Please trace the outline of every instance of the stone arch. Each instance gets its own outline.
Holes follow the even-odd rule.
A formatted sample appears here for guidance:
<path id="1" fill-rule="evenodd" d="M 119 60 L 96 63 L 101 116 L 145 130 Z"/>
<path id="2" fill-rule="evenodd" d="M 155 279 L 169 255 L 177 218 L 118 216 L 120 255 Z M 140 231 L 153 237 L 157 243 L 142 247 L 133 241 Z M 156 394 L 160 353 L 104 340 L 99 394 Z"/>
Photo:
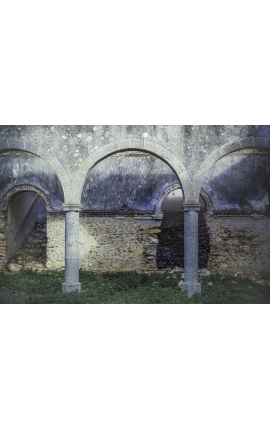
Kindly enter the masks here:
<path id="1" fill-rule="evenodd" d="M 207 211 L 206 211 L 208 215 L 213 214 L 213 205 L 211 200 L 208 194 L 201 188 L 200 195 L 204 201 L 206 206 Z"/>
<path id="2" fill-rule="evenodd" d="M 40 229 L 42 224 L 45 232 L 47 228 L 47 216 L 48 212 L 54 212 L 49 198 L 45 192 L 38 187 L 27 184 L 22 184 L 13 187 L 7 191 L 1 199 L 0 204 L 0 217 L 2 226 L 0 238 L 0 245 L 2 248 L 2 257 L 0 260 L 0 270 L 19 252 L 28 236 L 31 232 L 37 223 L 39 223 L 38 228 Z M 27 203 L 26 211 L 24 212 L 22 218 L 20 211 L 18 213 L 12 206 L 13 198 L 18 198 L 27 199 L 26 195 L 31 196 Z M 43 231 L 41 240 L 43 240 L 45 236 Z M 46 258 L 46 253 L 43 257 Z M 40 252 L 40 249 L 36 249 Z"/>
<path id="3" fill-rule="evenodd" d="M 54 170 L 58 177 L 62 187 L 63 191 L 65 197 L 68 190 L 70 190 L 71 182 L 70 177 L 62 163 L 59 160 L 49 149 L 44 147 L 40 144 L 36 144 L 31 142 L 25 142 L 24 140 L 6 139 L 6 141 L 1 141 L 0 146 L 0 152 L 13 151 L 21 151 L 30 153 L 37 156 L 41 158 L 49 164 Z"/>
<path id="4" fill-rule="evenodd" d="M 17 194 L 25 191 L 34 192 L 41 197 L 42 197 L 45 203 L 46 210 L 49 212 L 53 211 L 50 201 L 46 194 L 41 190 L 37 187 L 30 185 L 25 185 L 27 184 L 23 185 L 16 186 L 11 189 L 5 194 L 1 200 L 0 205 L 0 210 L 2 211 L 6 211 L 9 203 L 12 198 L 13 197 Z"/>
<path id="5" fill-rule="evenodd" d="M 266 151 L 270 151 L 270 139 L 261 137 L 249 137 L 247 138 L 241 138 L 227 143 L 216 149 L 204 159 L 196 173 L 194 180 L 194 192 L 199 195 L 203 183 L 205 179 L 209 179 L 209 174 L 212 167 L 217 161 L 225 156 L 230 153 L 249 148 L 261 149 Z"/>
<path id="6" fill-rule="evenodd" d="M 181 187 L 180 181 L 176 183 L 172 184 L 164 189 L 160 196 L 158 197 L 157 202 L 155 208 L 155 215 L 154 213 L 155 218 L 162 218 L 163 214 L 161 211 L 162 204 L 165 197 L 171 192 L 177 189 L 180 189 Z"/>
<path id="7" fill-rule="evenodd" d="M 151 154 L 159 158 L 167 164 L 175 173 L 181 182 L 184 196 L 186 200 L 190 199 L 189 194 L 191 192 L 192 186 L 188 173 L 185 167 L 175 154 L 166 148 L 156 143 L 147 140 L 133 139 L 125 139 L 127 140 L 115 141 L 102 146 L 94 151 L 85 159 L 76 173 L 73 180 L 73 189 L 68 196 L 70 202 L 79 200 L 73 194 L 73 190 L 76 191 L 76 196 L 80 195 L 81 196 L 84 184 L 91 169 L 98 163 L 109 156 L 118 152 L 131 151 L 137 150 Z"/>
<path id="8" fill-rule="evenodd" d="M 181 187 L 180 181 L 176 183 L 172 184 L 164 189 L 157 200 L 157 202 L 155 208 L 155 212 L 154 217 L 157 219 L 162 219 L 163 213 L 161 212 L 161 208 L 164 198 L 171 192 L 177 189 L 178 189 L 182 188 Z M 213 211 L 213 206 L 210 198 L 206 192 L 202 189 L 201 190 L 200 194 L 204 201 L 206 205 L 207 213 L 212 215 Z"/>

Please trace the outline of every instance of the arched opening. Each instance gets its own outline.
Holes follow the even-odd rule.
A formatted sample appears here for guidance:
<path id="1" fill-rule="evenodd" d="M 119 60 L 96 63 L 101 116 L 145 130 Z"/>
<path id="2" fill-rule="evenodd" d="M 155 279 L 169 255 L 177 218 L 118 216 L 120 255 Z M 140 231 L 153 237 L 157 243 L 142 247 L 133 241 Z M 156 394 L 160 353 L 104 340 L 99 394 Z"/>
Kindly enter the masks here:
<path id="1" fill-rule="evenodd" d="M 161 220 L 155 216 L 155 203 L 163 190 L 180 180 L 168 164 L 153 154 L 141 151 L 132 150 L 115 153 L 105 158 L 93 167 L 87 176 L 82 193 L 82 211 L 80 215 L 80 265 L 84 270 L 103 271 L 126 270 L 149 271 L 157 271 L 156 259 L 157 235 L 160 231 Z"/>
<path id="2" fill-rule="evenodd" d="M 209 170 L 203 184 L 204 189 L 210 197 L 213 205 L 213 215 L 207 218 L 211 240 L 211 250 L 208 267 L 211 272 L 236 274 L 257 279 L 269 279 L 270 275 L 269 264 L 269 252 L 270 228 L 269 208 L 270 186 L 270 165 L 269 150 L 258 148 L 244 148 L 228 153 L 216 161 Z"/>
<path id="3" fill-rule="evenodd" d="M 0 270 L 4 270 L 7 264 L 14 261 L 24 268 L 40 269 L 45 266 L 49 268 L 58 268 L 63 265 L 64 229 L 58 229 L 59 218 L 63 219 L 62 204 L 64 200 L 64 192 L 58 175 L 55 170 L 48 162 L 36 155 L 25 150 L 10 149 L 0 150 L 0 181 L 1 185 L 0 194 Z"/>
<path id="4" fill-rule="evenodd" d="M 175 184 L 174 188 L 166 194 L 166 189 L 163 195 L 162 200 L 159 204 L 161 213 L 163 216 L 159 234 L 158 235 L 158 241 L 156 258 L 157 262 L 157 267 L 160 269 L 180 267 L 178 268 L 184 268 L 184 222 L 183 199 L 183 194 L 179 184 Z M 208 262 L 210 250 L 210 243 L 207 224 L 206 226 L 205 214 L 208 209 L 204 198 L 200 195 L 200 201 L 201 207 L 199 213 L 199 268 L 206 268 Z"/>
<path id="5" fill-rule="evenodd" d="M 34 191 L 21 191 L 14 194 L 7 203 L 6 214 L 6 264 L 11 271 L 16 271 L 30 269 L 40 270 L 46 266 L 46 251 L 47 237 L 46 218 L 47 212 L 45 199 L 40 194 Z"/>

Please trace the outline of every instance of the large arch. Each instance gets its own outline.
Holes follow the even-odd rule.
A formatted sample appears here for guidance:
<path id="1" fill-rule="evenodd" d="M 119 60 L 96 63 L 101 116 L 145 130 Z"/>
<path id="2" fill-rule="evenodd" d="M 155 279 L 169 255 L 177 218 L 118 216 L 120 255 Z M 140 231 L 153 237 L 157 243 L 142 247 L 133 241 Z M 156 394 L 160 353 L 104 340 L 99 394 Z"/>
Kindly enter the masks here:
<path id="1" fill-rule="evenodd" d="M 140 151 L 149 153 L 159 158 L 167 164 L 175 173 L 181 183 L 185 200 L 192 200 L 192 184 L 188 172 L 183 164 L 174 153 L 163 146 L 146 140 L 134 139 L 126 139 L 124 140 L 111 142 L 94 150 L 82 163 L 75 175 L 73 181 L 73 186 L 68 195 L 68 202 L 80 202 L 80 198 L 82 193 L 83 187 L 90 170 L 98 163 L 109 156 L 118 152 L 131 151 Z"/>
<path id="2" fill-rule="evenodd" d="M 8 151 L 21 151 L 30 153 L 37 156 L 41 158 L 49 164 L 54 170 L 58 177 L 62 187 L 65 199 L 68 191 L 70 191 L 71 183 L 70 177 L 65 168 L 58 158 L 51 152 L 49 148 L 44 148 L 41 144 L 37 144 L 30 142 L 22 140 L 10 139 L 5 140 L 0 142 L 0 153 Z"/>
<path id="3" fill-rule="evenodd" d="M 216 149 L 204 159 L 196 173 L 194 179 L 194 191 L 195 195 L 199 196 L 203 184 L 206 179 L 209 179 L 209 174 L 212 167 L 217 161 L 230 153 L 249 148 L 260 149 L 267 151 L 270 151 L 270 139 L 261 137 L 249 137 L 235 140 L 227 143 Z"/>

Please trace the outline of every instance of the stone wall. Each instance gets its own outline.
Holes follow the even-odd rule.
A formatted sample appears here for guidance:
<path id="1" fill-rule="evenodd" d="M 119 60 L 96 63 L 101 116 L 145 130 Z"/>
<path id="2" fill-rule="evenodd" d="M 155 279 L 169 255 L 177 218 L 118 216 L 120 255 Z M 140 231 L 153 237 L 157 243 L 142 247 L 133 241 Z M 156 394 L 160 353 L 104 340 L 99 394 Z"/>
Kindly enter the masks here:
<path id="1" fill-rule="evenodd" d="M 207 223 L 209 230 L 211 248 L 208 269 L 212 272 L 217 272 L 225 274 L 236 274 L 257 279 L 263 278 L 270 279 L 270 250 L 269 246 L 270 240 L 270 216 L 255 214 L 246 215 L 248 214 L 236 215 L 217 214 L 208 216 Z"/>
<path id="2" fill-rule="evenodd" d="M 5 265 L 6 259 L 6 231 L 7 225 L 6 212 L 2 211 L 0 211 L 0 270 L 3 270 Z"/>
<path id="3" fill-rule="evenodd" d="M 125 270 L 146 271 L 157 271 L 156 259 L 157 235 L 160 231 L 160 220 L 154 220 L 152 216 L 143 215 L 121 216 L 98 215 L 94 216 L 86 212 L 80 213 L 80 236 L 79 240 L 80 248 L 80 267 L 85 270 L 102 272 L 107 271 L 121 271 Z M 47 268 L 58 269 L 64 268 L 64 213 L 49 213 L 47 219 L 47 232 L 48 236 L 47 249 Z"/>
<path id="4" fill-rule="evenodd" d="M 44 218 L 46 212 L 44 200 L 34 192 L 21 192 L 13 197 L 10 202 L 8 210 L 8 220 L 6 232 L 6 260 L 9 261 L 19 251 L 29 234 L 33 229 L 37 221 L 38 220 Z"/>

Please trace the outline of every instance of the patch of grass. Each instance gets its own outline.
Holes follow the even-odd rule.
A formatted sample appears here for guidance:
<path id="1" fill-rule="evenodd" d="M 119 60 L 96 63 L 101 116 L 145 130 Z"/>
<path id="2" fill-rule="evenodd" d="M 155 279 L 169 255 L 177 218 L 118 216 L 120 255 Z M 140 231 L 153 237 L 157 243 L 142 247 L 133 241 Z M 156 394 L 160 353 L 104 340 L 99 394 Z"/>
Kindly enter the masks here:
<path id="1" fill-rule="evenodd" d="M 80 282 L 82 282 L 82 293 L 74 292 L 62 295 L 61 288 L 64 277 L 63 271 L 52 271 L 46 270 L 39 272 L 29 270 L 16 274 L 10 274 L 0 273 L 0 303 L 18 304 L 23 303 L 71 304 L 75 303 L 80 304 L 100 303 L 107 304 L 121 303 L 132 304 L 168 304 L 233 303 L 237 304 L 244 303 L 270 303 L 270 287 L 263 286 L 244 278 L 219 275 L 212 275 L 202 279 L 202 294 L 194 294 L 190 299 L 185 293 L 182 293 L 178 285 L 181 279 L 181 273 L 171 274 L 169 272 L 161 274 L 148 274 L 133 272 L 110 272 L 99 274 L 90 272 L 80 271 Z"/>

